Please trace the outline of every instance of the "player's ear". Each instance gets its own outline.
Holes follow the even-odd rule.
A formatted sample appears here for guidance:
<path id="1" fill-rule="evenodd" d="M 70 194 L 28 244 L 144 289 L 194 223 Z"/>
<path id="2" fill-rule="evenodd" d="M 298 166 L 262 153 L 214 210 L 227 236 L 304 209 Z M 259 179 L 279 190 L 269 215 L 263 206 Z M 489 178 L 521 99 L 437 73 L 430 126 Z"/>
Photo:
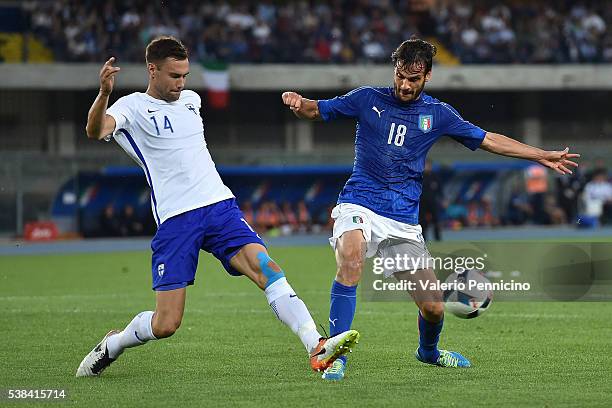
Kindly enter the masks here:
<path id="1" fill-rule="evenodd" d="M 425 76 L 425 82 L 427 82 L 431 79 L 432 71 L 433 70 L 429 70 Z"/>
<path id="2" fill-rule="evenodd" d="M 155 64 L 150 62 L 148 62 L 147 65 L 147 69 L 151 78 L 155 77 L 154 76 L 154 74 L 157 68 Z"/>

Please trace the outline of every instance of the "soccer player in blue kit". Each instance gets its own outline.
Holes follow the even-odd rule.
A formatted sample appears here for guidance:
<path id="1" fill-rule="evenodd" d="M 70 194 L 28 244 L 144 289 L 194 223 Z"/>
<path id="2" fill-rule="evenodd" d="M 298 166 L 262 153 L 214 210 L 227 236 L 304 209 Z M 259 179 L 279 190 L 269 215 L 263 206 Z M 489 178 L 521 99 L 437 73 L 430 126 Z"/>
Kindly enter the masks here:
<path id="1" fill-rule="evenodd" d="M 271 259 L 263 241 L 246 222 L 231 191 L 221 180 L 207 147 L 200 110 L 201 100 L 198 94 L 184 88 L 189 69 L 187 49 L 174 37 L 162 37 L 152 40 L 145 50 L 149 83 L 146 92 L 136 92 L 118 99 L 111 107 L 107 108 L 115 77 L 121 69 L 113 66 L 114 58 L 110 58 L 100 70 L 100 90 L 89 111 L 86 129 L 89 139 L 108 140 L 112 138 L 142 168 L 151 190 L 151 206 L 158 228 L 152 243 L 152 285 L 156 298 L 155 310 L 139 312 L 123 330 L 111 331 L 84 357 L 76 372 L 77 377 L 98 376 L 127 349 L 172 336 L 180 326 L 184 312 L 187 287 L 194 284 L 200 250 L 213 253 L 230 275 L 248 277 L 261 289 L 275 315 L 299 337 L 309 355 L 311 367 L 318 372 L 328 368 L 337 357 L 346 353 L 358 341 L 359 333 L 350 330 L 328 338 L 320 336 L 308 309 L 289 284 L 282 269 Z"/>
<path id="2" fill-rule="evenodd" d="M 340 194 L 337 205 L 332 212 L 334 222 L 333 235 L 330 242 L 335 252 L 337 267 L 336 276 L 332 286 L 329 318 L 331 335 L 350 329 L 355 314 L 357 285 L 360 280 L 365 259 L 375 255 L 384 258 L 408 255 L 408 260 L 429 257 L 418 221 L 419 201 L 422 185 L 422 176 L 427 153 L 434 143 L 443 136 L 449 136 L 472 150 L 479 148 L 496 154 L 531 160 L 550 168 L 561 174 L 571 174 L 570 168 L 578 165 L 570 159 L 580 157 L 567 149 L 560 151 L 547 151 L 527 145 L 505 136 L 484 130 L 463 119 L 453 107 L 430 96 L 423 92 L 425 85 L 431 78 L 432 60 L 436 52 L 435 46 L 421 39 L 410 39 L 402 43 L 392 54 L 394 69 L 394 87 L 360 87 L 342 96 L 326 100 L 309 100 L 294 92 L 284 92 L 281 99 L 299 119 L 331 121 L 340 118 L 354 118 L 357 122 L 355 141 L 355 158 L 353 171 Z M 423 291 L 418 288 L 410 292 L 418 307 L 419 346 L 414 355 L 421 362 L 446 367 L 470 367 L 469 360 L 457 352 L 438 349 L 437 345 L 443 324 L 444 306 L 441 291 Z M 401 281 L 437 281 L 432 268 L 420 268 L 415 275 L 398 264 L 390 268 L 385 267 L 384 276 L 392 276 Z M 324 379 L 337 381 L 344 378 L 347 356 L 341 356 L 323 374 Z"/>

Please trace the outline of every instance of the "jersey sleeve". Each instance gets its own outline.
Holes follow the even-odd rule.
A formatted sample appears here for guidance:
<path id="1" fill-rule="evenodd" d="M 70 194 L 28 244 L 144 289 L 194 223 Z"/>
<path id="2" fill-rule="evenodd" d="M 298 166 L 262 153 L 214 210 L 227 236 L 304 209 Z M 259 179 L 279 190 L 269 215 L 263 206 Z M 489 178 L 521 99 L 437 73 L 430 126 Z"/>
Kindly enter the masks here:
<path id="1" fill-rule="evenodd" d="M 202 104 L 200 95 L 196 92 L 194 90 L 194 97 L 196 100 L 196 106 L 199 111 L 202 107 Z"/>
<path id="2" fill-rule="evenodd" d="M 320 100 L 317 101 L 320 116 L 325 122 L 339 118 L 358 118 L 363 101 L 367 94 L 367 88 L 363 87 L 355 89 L 344 95 L 336 97 L 332 99 Z"/>
<path id="3" fill-rule="evenodd" d="M 468 121 L 464 120 L 458 112 L 451 106 L 445 103 L 440 104 L 444 133 L 473 151 L 479 148 L 486 134 L 486 131 Z"/>
<path id="4" fill-rule="evenodd" d="M 126 128 L 129 124 L 133 122 L 134 118 L 134 110 L 130 102 L 130 98 L 126 97 L 122 97 L 115 102 L 112 106 L 107 109 L 106 113 L 111 116 L 115 119 L 116 124 L 115 128 L 113 132 L 114 133 L 119 129 Z"/>

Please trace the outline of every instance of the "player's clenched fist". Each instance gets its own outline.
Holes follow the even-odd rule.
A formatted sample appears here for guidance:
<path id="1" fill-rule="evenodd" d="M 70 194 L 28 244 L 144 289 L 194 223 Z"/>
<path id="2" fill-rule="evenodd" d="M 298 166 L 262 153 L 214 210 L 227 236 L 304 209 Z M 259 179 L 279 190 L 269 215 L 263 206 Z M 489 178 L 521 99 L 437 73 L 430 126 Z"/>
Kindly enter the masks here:
<path id="1" fill-rule="evenodd" d="M 106 95 L 108 95 L 112 92 L 114 84 L 114 75 L 121 69 L 118 67 L 113 67 L 112 65 L 116 59 L 112 56 L 103 66 L 100 72 L 100 92 Z"/>
<path id="2" fill-rule="evenodd" d="M 282 99 L 284 104 L 288 106 L 289 106 L 292 111 L 299 111 L 302 105 L 302 96 L 294 92 L 284 92 L 282 95 Z"/>

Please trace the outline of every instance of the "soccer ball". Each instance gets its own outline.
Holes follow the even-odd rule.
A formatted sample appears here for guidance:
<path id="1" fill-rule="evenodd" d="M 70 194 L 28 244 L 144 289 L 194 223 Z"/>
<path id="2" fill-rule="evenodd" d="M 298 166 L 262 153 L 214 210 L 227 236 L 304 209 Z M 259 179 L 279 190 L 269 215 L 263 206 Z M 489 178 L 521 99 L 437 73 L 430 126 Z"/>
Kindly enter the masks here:
<path id="1" fill-rule="evenodd" d="M 462 273 L 453 273 L 447 278 L 445 282 L 448 289 L 444 291 L 445 309 L 458 317 L 466 319 L 474 318 L 481 315 L 490 307 L 493 297 L 493 291 L 487 288 L 486 286 L 490 287 L 490 282 L 486 277 L 476 270 L 468 270 Z"/>

